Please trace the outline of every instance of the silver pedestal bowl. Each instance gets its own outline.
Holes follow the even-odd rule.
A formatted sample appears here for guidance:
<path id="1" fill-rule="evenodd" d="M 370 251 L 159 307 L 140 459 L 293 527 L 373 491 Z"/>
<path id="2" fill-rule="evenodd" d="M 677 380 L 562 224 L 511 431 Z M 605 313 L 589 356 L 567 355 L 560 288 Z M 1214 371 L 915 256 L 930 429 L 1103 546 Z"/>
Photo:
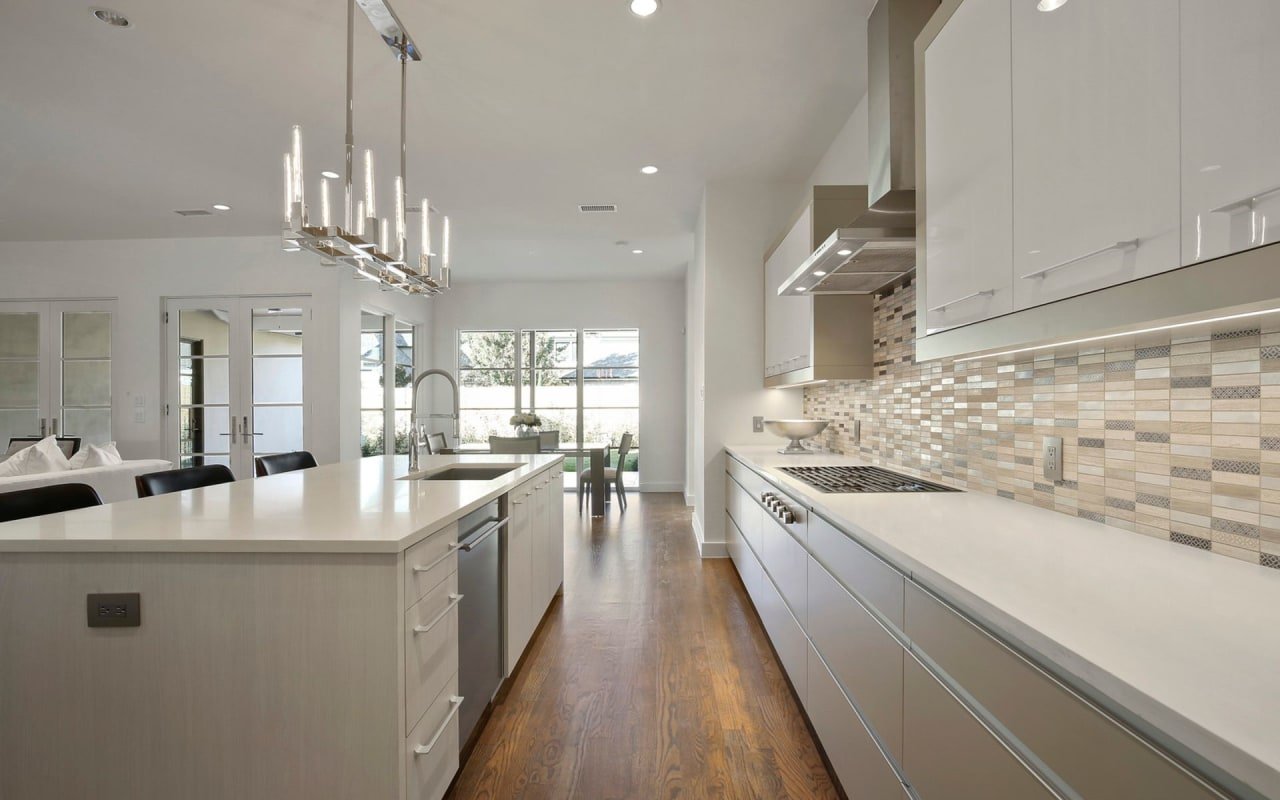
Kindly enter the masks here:
<path id="1" fill-rule="evenodd" d="M 768 432 L 790 440 L 789 444 L 777 452 L 784 454 L 806 454 L 812 452 L 802 445 L 802 440 L 816 436 L 820 433 L 830 424 L 830 420 L 790 419 L 789 420 L 782 419 L 778 420 L 764 420 L 764 426 Z"/>

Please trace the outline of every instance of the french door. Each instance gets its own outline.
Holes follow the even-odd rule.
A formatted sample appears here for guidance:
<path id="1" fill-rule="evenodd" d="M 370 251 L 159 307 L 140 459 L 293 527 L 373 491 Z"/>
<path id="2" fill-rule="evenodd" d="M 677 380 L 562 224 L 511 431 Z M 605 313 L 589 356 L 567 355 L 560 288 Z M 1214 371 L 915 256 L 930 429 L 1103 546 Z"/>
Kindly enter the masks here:
<path id="1" fill-rule="evenodd" d="M 12 437 L 56 434 L 80 437 L 86 443 L 102 444 L 111 440 L 112 395 L 111 376 L 112 340 L 115 300 L 70 300 L 66 301 L 0 302 L 0 452 Z"/>
<path id="2" fill-rule="evenodd" d="M 310 408 L 306 393 L 309 358 L 307 342 L 311 316 L 310 296 L 170 298 L 166 307 L 166 439 L 169 458 L 181 467 L 220 464 L 230 467 L 237 478 L 253 477 L 255 456 L 308 449 Z"/>

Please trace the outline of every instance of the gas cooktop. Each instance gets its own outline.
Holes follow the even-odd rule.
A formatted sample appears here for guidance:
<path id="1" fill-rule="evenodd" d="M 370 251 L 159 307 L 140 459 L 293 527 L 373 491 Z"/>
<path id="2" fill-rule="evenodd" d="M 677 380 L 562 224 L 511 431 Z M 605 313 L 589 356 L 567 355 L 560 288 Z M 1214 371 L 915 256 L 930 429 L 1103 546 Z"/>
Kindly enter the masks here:
<path id="1" fill-rule="evenodd" d="M 960 490 L 911 477 L 873 466 L 804 466 L 800 467 L 780 467 L 781 471 L 799 479 L 825 493 L 922 492 L 956 492 Z"/>

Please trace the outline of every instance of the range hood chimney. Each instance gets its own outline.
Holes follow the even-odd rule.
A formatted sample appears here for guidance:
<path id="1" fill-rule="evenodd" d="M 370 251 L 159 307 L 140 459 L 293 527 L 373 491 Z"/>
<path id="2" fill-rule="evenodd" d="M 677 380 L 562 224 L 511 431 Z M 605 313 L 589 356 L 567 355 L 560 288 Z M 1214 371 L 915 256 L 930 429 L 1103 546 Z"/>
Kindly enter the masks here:
<path id="1" fill-rule="evenodd" d="M 875 227 L 914 227 L 916 178 L 915 161 L 914 41 L 940 4 L 940 0 L 879 0 L 868 19 L 867 31 L 868 71 L 868 89 L 867 93 L 869 154 L 868 207 L 867 218 L 854 222 L 854 228 L 875 221 Z M 885 219 L 886 215 L 896 217 L 892 221 Z"/>

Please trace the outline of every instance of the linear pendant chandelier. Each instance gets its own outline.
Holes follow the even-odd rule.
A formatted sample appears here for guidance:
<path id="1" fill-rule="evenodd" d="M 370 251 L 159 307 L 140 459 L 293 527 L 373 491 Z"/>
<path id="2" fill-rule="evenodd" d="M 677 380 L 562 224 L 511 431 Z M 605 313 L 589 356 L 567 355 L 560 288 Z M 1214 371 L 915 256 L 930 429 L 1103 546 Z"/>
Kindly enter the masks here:
<path id="1" fill-rule="evenodd" d="M 432 251 L 431 220 L 434 210 L 426 198 L 421 199 L 420 252 L 416 265 L 410 266 L 408 258 L 406 163 L 406 77 L 408 61 L 421 61 L 420 52 L 386 0 L 348 0 L 347 31 L 345 172 L 340 224 L 334 224 L 330 196 L 330 177 L 320 180 L 320 219 L 312 218 L 304 190 L 302 138 L 300 126 L 293 126 L 289 151 L 284 155 L 284 222 L 282 234 L 283 250 L 290 252 L 305 250 L 320 255 L 323 266 L 347 265 L 353 268 L 358 277 L 380 283 L 383 287 L 409 294 L 438 295 L 450 287 L 450 217 L 442 216 L 439 254 Z M 394 183 L 394 206 L 391 218 L 377 216 L 372 150 L 363 151 L 363 196 L 356 200 L 353 190 L 355 152 L 353 132 L 353 72 L 355 9 L 357 4 L 400 63 L 400 169 Z"/>

